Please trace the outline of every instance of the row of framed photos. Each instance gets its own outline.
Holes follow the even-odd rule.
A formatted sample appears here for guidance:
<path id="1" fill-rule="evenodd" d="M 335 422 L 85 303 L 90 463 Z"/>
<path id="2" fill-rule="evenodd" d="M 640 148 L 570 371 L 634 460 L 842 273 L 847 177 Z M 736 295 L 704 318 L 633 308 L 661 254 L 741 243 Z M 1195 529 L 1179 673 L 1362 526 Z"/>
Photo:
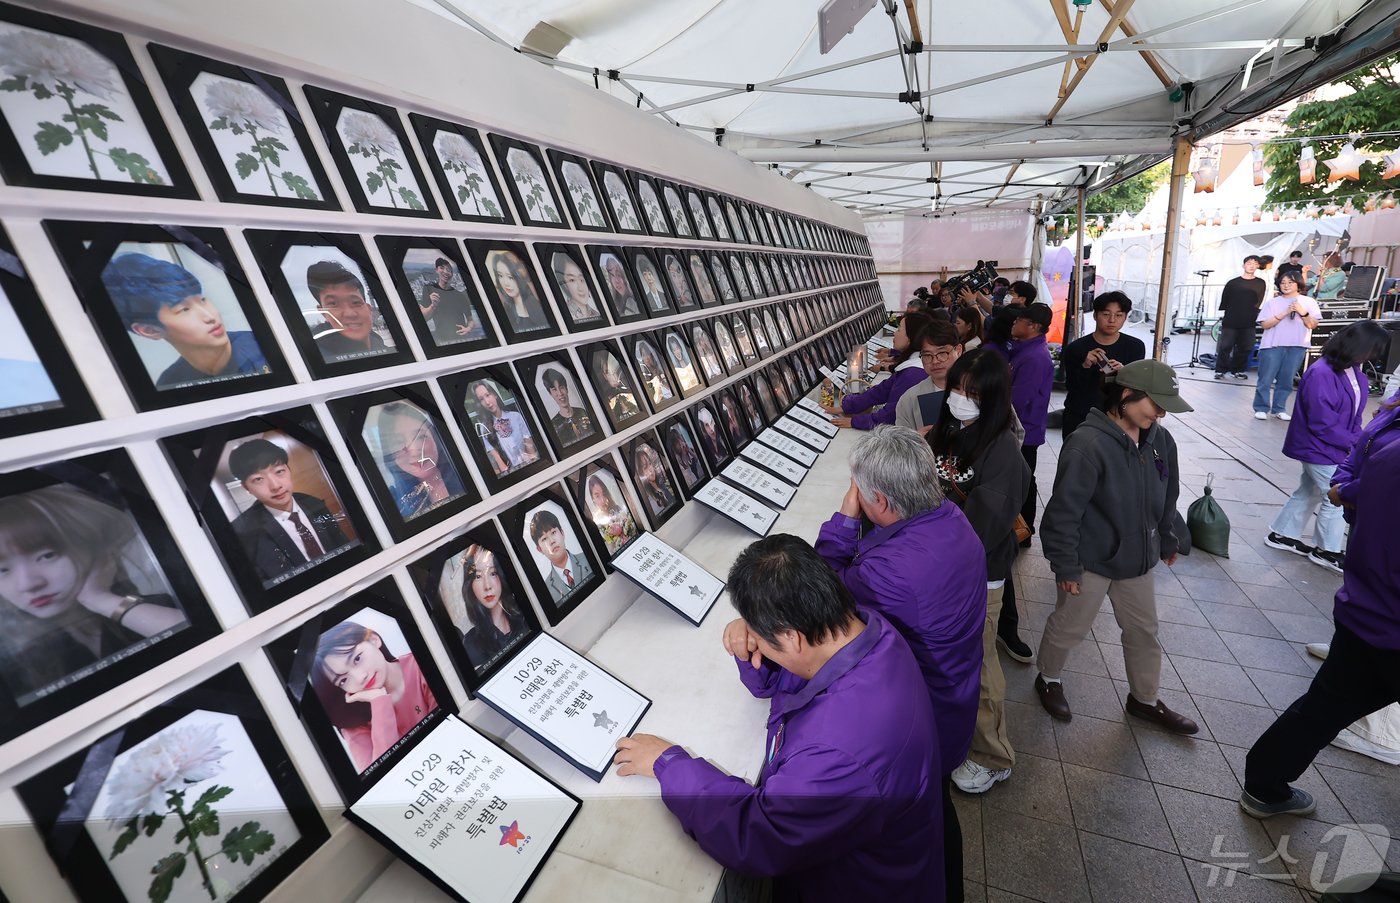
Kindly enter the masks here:
<path id="1" fill-rule="evenodd" d="M 561 335 L 561 320 L 574 333 L 774 296 L 802 293 L 872 278 L 868 262 L 834 257 L 811 258 L 695 248 L 653 248 L 468 240 L 464 247 L 458 239 L 380 236 L 373 240 L 390 270 L 392 284 L 426 355 L 438 357 Z M 224 229 L 136 224 L 43 221 L 75 289 L 138 409 L 149 410 L 290 384 L 293 379 L 251 281 L 241 269 Z M 250 230 L 244 232 L 301 357 L 317 379 L 414 361 L 395 299 L 385 290 L 360 235 Z M 90 419 L 92 409 L 57 336 L 68 331 L 49 320 L 7 237 L 0 234 L 0 338 L 0 404 L 0 435 L 14 435 Z"/>
<path id="2" fill-rule="evenodd" d="M 189 198 L 197 195 L 132 53 L 142 45 L 114 31 L 0 3 L 0 172 L 9 184 Z M 686 238 L 868 256 L 865 236 L 714 192 L 498 134 L 486 136 L 468 125 L 411 111 L 407 117 L 450 215 L 457 220 Z M 146 48 L 220 200 L 313 209 L 339 209 L 291 88 L 278 76 L 153 43 Z M 303 94 L 357 211 L 434 218 L 441 217 L 398 109 L 307 84 Z"/>
<path id="3" fill-rule="evenodd" d="M 563 484 L 518 502 L 499 516 L 548 623 L 557 625 L 602 581 L 606 562 L 630 541 L 644 522 L 656 529 L 787 408 L 822 380 L 819 368 L 838 362 L 878 315 L 869 313 L 688 405 L 618 448 L 626 469 L 619 469 L 607 454 L 591 463 L 582 453 L 605 438 L 601 420 L 579 388 L 578 373 L 565 352 L 446 377 L 443 388 L 469 452 L 491 495 L 559 461 L 578 457 L 579 466 Z M 363 505 L 374 505 L 396 543 L 462 512 L 482 499 L 427 383 L 417 383 L 331 400 L 329 426 L 309 407 L 278 411 L 159 440 L 249 612 L 261 613 L 382 551 Z M 127 453 L 110 451 L 0 475 L 0 592 L 10 604 L 0 608 L 0 740 L 4 742 L 214 636 L 220 627 Z M 636 335 L 629 354 L 614 341 L 584 351 L 591 377 L 614 386 L 605 415 L 618 429 L 682 402 L 688 385 L 658 349 L 689 343 L 678 331 L 664 339 Z M 372 499 L 360 501 L 327 434 L 332 428 L 343 436 Z M 551 510 L 570 574 L 556 570 L 561 549 L 542 545 L 541 508 Z M 502 563 L 505 547 L 487 526 L 468 531 Z M 445 611 L 431 600 L 441 574 L 419 581 L 430 610 Z M 650 382 L 633 383 L 633 359 Z M 597 530 L 582 530 L 577 512 Z M 653 407 L 668 383 L 672 394 Z"/>

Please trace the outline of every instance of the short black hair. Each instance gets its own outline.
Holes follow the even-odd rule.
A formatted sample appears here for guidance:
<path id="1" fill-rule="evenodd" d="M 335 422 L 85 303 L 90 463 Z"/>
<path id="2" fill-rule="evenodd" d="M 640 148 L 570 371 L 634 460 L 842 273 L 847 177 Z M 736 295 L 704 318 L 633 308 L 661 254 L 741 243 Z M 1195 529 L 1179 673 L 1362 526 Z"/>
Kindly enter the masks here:
<path id="1" fill-rule="evenodd" d="M 1009 291 L 1024 299 L 1027 306 L 1036 300 L 1038 293 L 1036 289 L 1031 283 L 1024 281 L 1016 281 L 1011 283 Z"/>
<path id="2" fill-rule="evenodd" d="M 287 451 L 277 444 L 262 438 L 257 438 L 239 445 L 230 453 L 229 465 L 232 475 L 241 482 L 254 473 L 265 468 L 279 464 L 285 465 L 289 463 L 289 457 Z"/>
<path id="3" fill-rule="evenodd" d="M 770 644 L 776 645 L 779 632 L 794 630 L 814 645 L 844 633 L 855 612 L 854 599 L 837 575 L 805 540 L 790 534 L 774 534 L 750 544 L 738 557 L 729 571 L 727 583 L 731 601 L 751 630 Z"/>
<path id="4" fill-rule="evenodd" d="M 562 372 L 554 368 L 546 368 L 543 372 L 541 379 L 547 390 L 551 390 L 556 387 L 561 386 L 567 386 L 567 381 Z"/>
<path id="5" fill-rule="evenodd" d="M 364 295 L 366 291 L 360 278 L 337 261 L 323 260 L 311 264 L 307 271 L 307 288 L 319 304 L 322 291 L 331 285 L 352 284 Z"/>
<path id="6" fill-rule="evenodd" d="M 952 322 L 941 316 L 936 316 L 931 319 L 923 333 L 918 351 L 921 351 L 924 345 L 931 345 L 935 347 L 959 345 L 960 343 L 956 328 Z"/>
<path id="7" fill-rule="evenodd" d="M 553 529 L 558 529 L 562 530 L 562 526 L 557 516 L 551 510 L 543 509 L 534 514 L 529 523 L 529 530 L 532 541 L 538 544 L 540 537 L 545 533 Z"/>
<path id="8" fill-rule="evenodd" d="M 1092 306 L 1093 313 L 1097 314 L 1104 311 L 1111 304 L 1117 304 L 1122 312 L 1126 314 L 1132 310 L 1134 302 L 1122 291 L 1110 291 L 1095 296 Z"/>
<path id="9" fill-rule="evenodd" d="M 1246 256 L 1241 263 L 1247 263 L 1251 260 L 1253 260 L 1257 263 L 1262 265 L 1262 260 L 1260 256 L 1255 254 L 1251 254 Z"/>
<path id="10" fill-rule="evenodd" d="M 448 259 L 444 257 L 439 257 L 435 259 L 434 268 L 445 266 L 452 267 L 452 262 Z"/>
<path id="11" fill-rule="evenodd" d="M 1371 359 L 1389 348 L 1392 333 L 1375 320 L 1365 319 L 1349 324 L 1332 335 L 1323 346 L 1321 356 L 1334 371 L 1341 372 L 1357 364 Z"/>
<path id="12" fill-rule="evenodd" d="M 1295 250 L 1289 254 L 1289 258 L 1295 257 L 1299 257 L 1303 256 L 1303 252 L 1300 250 Z"/>
<path id="13" fill-rule="evenodd" d="M 1010 280 L 1005 277 L 998 276 L 993 281 L 993 285 L 1009 288 L 1011 284 Z"/>

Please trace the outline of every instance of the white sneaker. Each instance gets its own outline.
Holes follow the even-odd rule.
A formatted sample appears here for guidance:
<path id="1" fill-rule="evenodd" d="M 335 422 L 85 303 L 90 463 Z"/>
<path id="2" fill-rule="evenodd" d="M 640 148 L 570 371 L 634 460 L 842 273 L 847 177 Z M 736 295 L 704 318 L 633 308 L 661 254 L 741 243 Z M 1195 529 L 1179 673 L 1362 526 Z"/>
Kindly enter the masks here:
<path id="1" fill-rule="evenodd" d="M 1319 659 L 1325 660 L 1328 656 L 1330 649 L 1330 643 L 1308 643 L 1305 650 L 1311 655 Z"/>
<path id="2" fill-rule="evenodd" d="M 961 790 L 970 794 L 979 794 L 987 792 L 994 784 L 1007 779 L 1011 773 L 1011 769 L 992 770 L 978 764 L 969 759 L 964 761 L 951 775 L 952 782 Z"/>
<path id="3" fill-rule="evenodd" d="M 1279 420 L 1287 422 L 1292 420 L 1292 415 L 1286 412 L 1281 412 L 1275 415 Z"/>
<path id="4" fill-rule="evenodd" d="M 1254 419 L 1259 420 L 1267 420 L 1268 416 L 1266 412 L 1256 411 L 1254 414 Z"/>

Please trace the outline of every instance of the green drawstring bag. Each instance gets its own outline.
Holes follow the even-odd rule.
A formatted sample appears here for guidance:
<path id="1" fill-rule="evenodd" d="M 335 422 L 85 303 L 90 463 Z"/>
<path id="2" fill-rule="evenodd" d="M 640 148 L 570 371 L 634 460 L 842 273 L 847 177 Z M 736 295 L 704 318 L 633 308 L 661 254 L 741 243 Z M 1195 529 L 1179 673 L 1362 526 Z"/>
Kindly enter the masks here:
<path id="1" fill-rule="evenodd" d="M 1187 516 L 1187 524 L 1194 546 L 1219 557 L 1229 558 L 1229 548 L 1230 525 L 1228 517 L 1212 495 L 1213 474 L 1208 474 L 1204 494 L 1189 506 Z"/>

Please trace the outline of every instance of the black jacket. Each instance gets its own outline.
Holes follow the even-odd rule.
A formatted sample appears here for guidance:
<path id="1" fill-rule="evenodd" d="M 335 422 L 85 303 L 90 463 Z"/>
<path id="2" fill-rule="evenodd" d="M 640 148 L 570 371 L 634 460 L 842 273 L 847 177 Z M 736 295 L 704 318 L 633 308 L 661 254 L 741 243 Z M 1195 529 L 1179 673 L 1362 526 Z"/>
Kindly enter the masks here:
<path id="1" fill-rule="evenodd" d="M 1030 487 L 1030 470 L 1021 452 L 1021 442 L 1009 428 L 969 467 L 970 473 L 953 473 L 957 462 L 950 456 L 939 455 L 938 476 L 946 496 L 958 503 L 986 551 L 987 580 L 992 581 L 1008 579 L 1017 548 L 1014 526 Z M 967 496 L 964 501 L 950 486 L 954 484 Z"/>
<path id="2" fill-rule="evenodd" d="M 237 517 L 231 525 L 260 578 L 265 582 L 271 581 L 306 563 L 308 559 L 301 546 L 294 542 L 264 505 L 257 503 Z M 306 515 L 309 521 L 307 525 L 314 533 L 325 554 L 346 545 L 349 541 L 335 517 L 321 500 L 308 494 L 293 492 L 295 502 Z"/>

